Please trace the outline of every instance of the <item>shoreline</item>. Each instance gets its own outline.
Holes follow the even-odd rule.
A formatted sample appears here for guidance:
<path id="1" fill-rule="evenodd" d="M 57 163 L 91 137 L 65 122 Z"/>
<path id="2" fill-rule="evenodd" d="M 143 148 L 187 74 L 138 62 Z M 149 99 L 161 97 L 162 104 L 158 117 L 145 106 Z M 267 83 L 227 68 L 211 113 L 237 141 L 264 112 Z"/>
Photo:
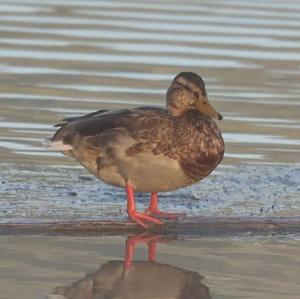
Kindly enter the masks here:
<path id="1" fill-rule="evenodd" d="M 300 233 L 300 216 L 294 217 L 188 217 L 175 222 L 166 221 L 164 225 L 154 225 L 147 231 L 154 234 L 196 236 L 218 236 L 235 235 L 237 236 L 246 234 L 250 235 L 291 234 Z M 4 222 L 0 223 L 0 235 L 45 235 L 68 236 L 94 236 L 117 235 L 121 236 L 125 235 L 146 232 L 137 224 L 130 221 L 111 221 L 83 220 L 77 221 L 39 221 L 31 222 L 27 221 L 13 222 Z"/>

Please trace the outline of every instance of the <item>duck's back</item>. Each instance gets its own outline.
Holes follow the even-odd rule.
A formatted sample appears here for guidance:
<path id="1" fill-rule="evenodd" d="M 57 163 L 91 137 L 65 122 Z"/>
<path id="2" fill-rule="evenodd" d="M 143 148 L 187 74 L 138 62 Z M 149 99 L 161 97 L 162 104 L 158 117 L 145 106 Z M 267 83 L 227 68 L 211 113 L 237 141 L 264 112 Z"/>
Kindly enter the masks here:
<path id="1" fill-rule="evenodd" d="M 140 107 L 133 109 L 107 110 L 100 110 L 83 116 L 66 118 L 56 125 L 55 126 L 60 128 L 55 134 L 52 139 L 52 141 L 63 140 L 65 144 L 70 144 L 74 140 L 70 140 L 78 135 L 83 136 L 92 136 L 97 135 L 109 130 L 119 127 L 125 128 L 132 133 L 132 132 L 136 131 L 138 125 L 145 129 L 149 128 L 152 124 L 158 120 L 162 121 L 168 121 L 169 116 L 166 110 L 160 108 L 148 107 Z"/>

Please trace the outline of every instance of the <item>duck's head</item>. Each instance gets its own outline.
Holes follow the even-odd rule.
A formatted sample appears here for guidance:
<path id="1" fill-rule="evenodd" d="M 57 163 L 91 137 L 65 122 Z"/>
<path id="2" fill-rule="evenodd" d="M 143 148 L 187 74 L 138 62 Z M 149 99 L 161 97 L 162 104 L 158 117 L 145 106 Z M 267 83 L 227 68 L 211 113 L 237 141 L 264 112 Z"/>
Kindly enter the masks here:
<path id="1" fill-rule="evenodd" d="M 174 116 L 179 116 L 185 112 L 192 110 L 196 110 L 205 115 L 211 118 L 215 118 L 220 120 L 223 118 L 210 104 L 208 100 L 204 82 L 202 78 L 196 74 L 191 72 L 180 72 L 173 80 L 167 92 L 167 108 L 168 112 Z"/>

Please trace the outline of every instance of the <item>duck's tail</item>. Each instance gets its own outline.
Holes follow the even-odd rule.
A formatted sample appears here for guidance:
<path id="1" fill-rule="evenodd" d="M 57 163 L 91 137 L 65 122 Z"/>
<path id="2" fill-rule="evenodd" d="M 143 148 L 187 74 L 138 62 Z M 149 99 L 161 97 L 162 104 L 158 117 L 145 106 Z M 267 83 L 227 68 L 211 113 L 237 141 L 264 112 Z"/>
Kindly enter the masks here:
<path id="1" fill-rule="evenodd" d="M 48 150 L 55 151 L 60 151 L 65 152 L 71 150 L 72 150 L 73 146 L 69 141 L 68 143 L 68 138 L 65 137 L 68 136 L 68 130 L 65 126 L 69 123 L 68 122 L 64 122 L 54 126 L 59 127 L 60 127 L 57 131 L 53 136 L 46 139 L 44 143 L 44 145 Z"/>
<path id="2" fill-rule="evenodd" d="M 109 110 L 100 110 L 83 116 L 75 117 L 71 117 L 63 119 L 63 120 L 55 125 L 53 126 L 59 128 L 53 136 L 47 139 L 44 143 L 45 147 L 46 147 L 50 150 L 57 151 L 61 151 L 65 153 L 63 154 L 68 154 L 68 151 L 72 150 L 73 148 L 72 142 L 73 138 L 76 134 L 76 133 L 70 124 L 74 123 L 74 122 L 98 117 L 104 113 L 108 111 Z"/>
<path id="3" fill-rule="evenodd" d="M 45 140 L 44 145 L 48 150 L 55 151 L 68 151 L 72 149 L 74 147 L 70 144 L 66 144 L 62 141 L 64 140 L 58 140 L 52 141 L 52 138 L 50 138 Z"/>

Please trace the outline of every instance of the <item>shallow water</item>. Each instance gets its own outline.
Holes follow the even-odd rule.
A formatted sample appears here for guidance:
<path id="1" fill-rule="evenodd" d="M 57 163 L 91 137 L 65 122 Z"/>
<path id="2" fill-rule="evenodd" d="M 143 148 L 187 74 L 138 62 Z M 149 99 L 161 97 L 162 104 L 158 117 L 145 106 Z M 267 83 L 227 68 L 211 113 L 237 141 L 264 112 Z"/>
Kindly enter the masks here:
<path id="1" fill-rule="evenodd" d="M 210 238 L 178 240 L 167 239 L 151 236 L 152 246 L 157 242 L 157 251 L 156 258 L 152 247 L 151 261 L 148 261 L 148 250 L 145 242 L 136 244 L 136 251 L 130 264 L 128 258 L 125 266 L 125 238 L 117 237 L 69 237 L 57 237 L 1 236 L 0 241 L 0 252 L 2 259 L 0 267 L 0 286 L 2 299 L 12 299 L 16 298 L 31 299 L 67 299 L 108 298 L 192 298 L 205 299 L 212 298 L 216 299 L 233 298 L 295 299 L 299 297 L 300 288 L 299 283 L 300 268 L 299 251 L 299 239 L 294 237 L 276 238 Z M 139 238 L 144 240 L 148 238 L 144 236 Z"/>

